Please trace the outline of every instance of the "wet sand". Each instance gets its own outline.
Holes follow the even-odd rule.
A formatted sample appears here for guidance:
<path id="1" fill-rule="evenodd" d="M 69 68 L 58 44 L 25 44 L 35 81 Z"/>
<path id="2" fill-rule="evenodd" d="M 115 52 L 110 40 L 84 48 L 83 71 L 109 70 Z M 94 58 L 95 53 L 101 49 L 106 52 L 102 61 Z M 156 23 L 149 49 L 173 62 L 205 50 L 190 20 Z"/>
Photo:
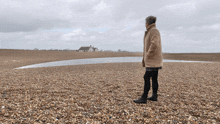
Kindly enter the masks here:
<path id="1" fill-rule="evenodd" d="M 133 99 L 139 98 L 143 91 L 144 82 L 143 78 L 144 70 L 140 63 L 125 63 L 105 64 L 83 65 L 29 69 L 13 70 L 13 68 L 18 65 L 9 63 L 8 62 L 9 66 L 0 71 L 0 122 L 9 123 L 95 123 L 104 123 L 108 124 L 113 123 L 168 123 L 166 122 L 175 123 L 220 123 L 220 105 L 219 101 L 220 95 L 220 79 L 219 75 L 220 71 L 220 63 L 164 63 L 163 69 L 159 71 L 159 80 L 158 102 L 147 101 L 147 104 L 137 104 L 133 103 Z M 42 56 L 33 55 L 27 56 L 22 59 L 22 54 L 19 58 L 22 61 L 30 60 L 19 65 L 44 61 Z M 78 53 L 86 56 L 79 56 L 84 58 L 92 55 L 96 57 L 102 56 L 100 52 L 99 54 L 87 53 Z M 49 53 L 44 57 L 52 56 L 47 61 L 60 58 L 50 55 L 53 53 Z M 62 58 L 68 59 L 72 57 L 70 53 L 67 56 Z M 105 56 L 112 56 L 112 53 Z M 59 53 L 60 57 L 64 54 Z M 8 55 L 4 58 L 10 58 Z M 125 55 L 124 52 L 119 54 Z M 4 66 L 8 66 L 6 62 Z M 152 94 L 150 90 L 149 96 Z M 12 53 L 11 58 L 14 58 Z M 28 59 L 30 57 L 34 60 Z"/>

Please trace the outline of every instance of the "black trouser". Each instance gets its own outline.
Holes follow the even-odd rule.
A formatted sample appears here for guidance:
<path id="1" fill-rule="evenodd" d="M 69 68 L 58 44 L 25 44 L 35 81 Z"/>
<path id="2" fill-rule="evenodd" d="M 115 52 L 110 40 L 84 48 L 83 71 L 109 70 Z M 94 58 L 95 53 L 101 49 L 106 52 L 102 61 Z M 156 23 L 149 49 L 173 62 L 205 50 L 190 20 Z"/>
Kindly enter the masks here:
<path id="1" fill-rule="evenodd" d="M 144 92 L 142 96 L 142 97 L 146 98 L 150 89 L 151 84 L 150 83 L 150 79 L 152 76 L 152 84 L 153 94 L 157 94 L 158 88 L 158 79 L 157 81 L 158 75 L 158 70 L 156 71 L 146 71 L 144 77 L 145 83 L 144 88 Z"/>

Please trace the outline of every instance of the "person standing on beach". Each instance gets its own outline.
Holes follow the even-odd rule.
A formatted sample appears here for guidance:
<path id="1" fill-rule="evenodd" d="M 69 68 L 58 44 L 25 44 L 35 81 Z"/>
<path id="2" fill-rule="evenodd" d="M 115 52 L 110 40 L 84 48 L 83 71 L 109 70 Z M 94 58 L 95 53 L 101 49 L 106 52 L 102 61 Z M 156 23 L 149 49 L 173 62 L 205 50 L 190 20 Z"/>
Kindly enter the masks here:
<path id="1" fill-rule="evenodd" d="M 152 16 L 149 16 L 145 19 L 146 23 L 146 29 L 144 37 L 144 48 L 143 55 L 142 66 L 146 68 L 145 74 L 144 77 L 145 84 L 144 85 L 144 92 L 140 98 L 135 100 L 132 100 L 136 103 L 147 103 L 147 100 L 157 101 L 158 81 L 158 70 L 161 69 L 162 69 L 163 64 L 162 49 L 161 44 L 161 40 L 160 33 L 156 27 L 156 17 Z M 152 85 L 153 93 L 151 97 L 147 98 L 151 85 L 150 84 L 150 78 L 152 78 Z"/>

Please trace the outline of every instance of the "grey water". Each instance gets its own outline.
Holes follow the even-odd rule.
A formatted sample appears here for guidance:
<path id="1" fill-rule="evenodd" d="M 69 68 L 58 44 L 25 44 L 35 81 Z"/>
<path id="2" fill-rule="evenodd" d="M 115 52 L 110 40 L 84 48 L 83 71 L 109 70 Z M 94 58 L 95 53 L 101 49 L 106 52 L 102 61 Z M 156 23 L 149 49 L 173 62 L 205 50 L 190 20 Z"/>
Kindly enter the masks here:
<path id="1" fill-rule="evenodd" d="M 142 58 L 144 57 L 108 57 L 104 58 L 95 58 L 79 59 L 67 60 L 57 61 L 42 63 L 30 65 L 19 67 L 14 69 L 20 69 L 33 68 L 48 67 L 61 66 L 78 65 L 93 64 L 110 63 L 116 63 L 133 62 L 142 62 Z M 206 61 L 194 61 L 178 60 L 170 60 L 164 59 L 163 62 L 208 62 Z"/>

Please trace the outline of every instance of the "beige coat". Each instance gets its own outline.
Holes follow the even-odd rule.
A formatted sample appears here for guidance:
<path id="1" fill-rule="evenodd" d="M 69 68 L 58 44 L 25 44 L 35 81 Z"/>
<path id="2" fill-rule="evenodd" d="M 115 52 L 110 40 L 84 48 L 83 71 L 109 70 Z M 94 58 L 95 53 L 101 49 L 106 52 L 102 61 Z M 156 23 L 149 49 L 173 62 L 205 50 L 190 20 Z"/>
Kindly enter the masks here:
<path id="1" fill-rule="evenodd" d="M 152 24 L 148 26 L 144 36 L 144 45 L 143 58 L 142 63 L 143 67 L 162 67 L 163 65 L 162 49 L 161 45 L 161 41 L 160 32 L 156 29 L 156 25 L 154 24 Z"/>

